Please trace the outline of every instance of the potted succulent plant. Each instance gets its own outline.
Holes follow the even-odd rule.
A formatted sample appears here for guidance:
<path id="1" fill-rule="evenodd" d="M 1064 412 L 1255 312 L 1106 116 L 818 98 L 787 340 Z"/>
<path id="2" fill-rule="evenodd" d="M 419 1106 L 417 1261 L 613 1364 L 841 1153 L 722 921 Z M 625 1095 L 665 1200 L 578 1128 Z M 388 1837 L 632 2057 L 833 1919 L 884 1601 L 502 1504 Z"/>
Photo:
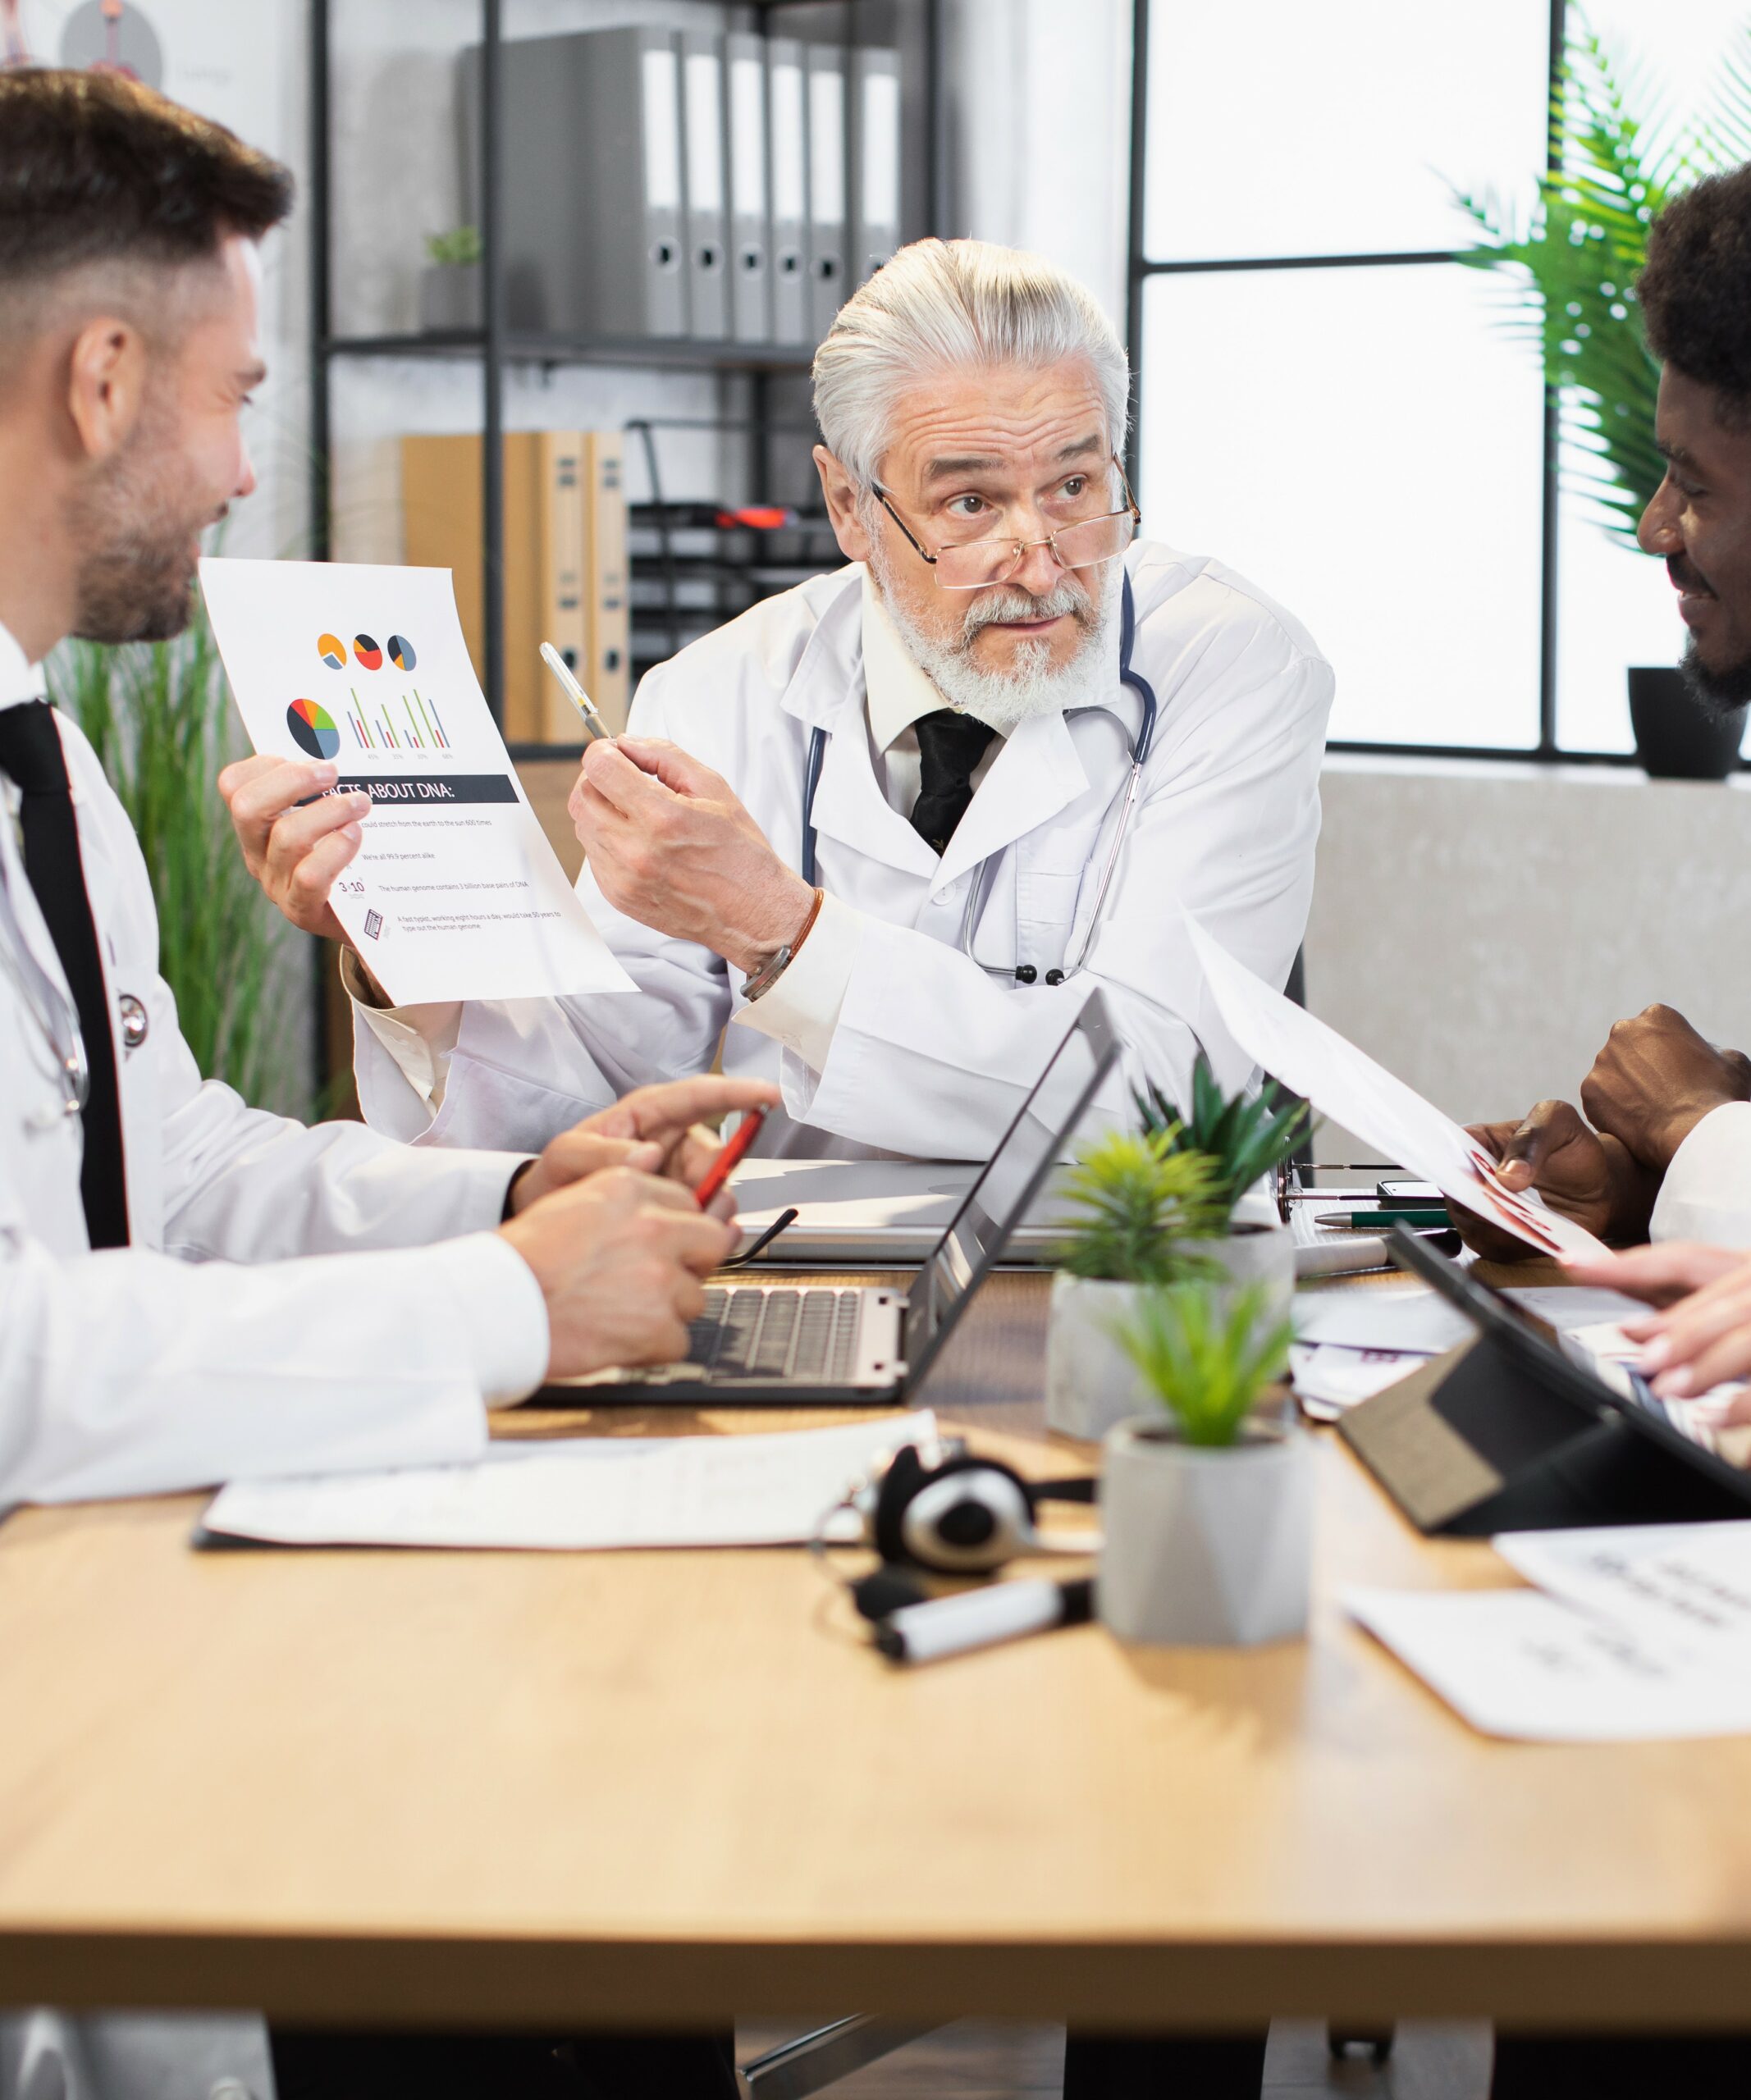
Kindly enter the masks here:
<path id="1" fill-rule="evenodd" d="M 1207 1240 L 1220 1217 L 1214 1162 L 1177 1145 L 1177 1130 L 1109 1131 L 1081 1153 L 1060 1186 L 1059 1198 L 1068 1216 L 1052 1285 L 1047 1348 L 1046 1390 L 1049 1427 L 1091 1440 L 1136 1411 L 1143 1396 L 1137 1373 L 1118 1340 L 1118 1328 L 1135 1311 L 1139 1290 L 1206 1274 L 1209 1264 L 1187 1251 L 1189 1242 Z"/>
<path id="2" fill-rule="evenodd" d="M 421 272 L 418 284 L 419 320 L 423 332 L 440 333 L 478 329 L 482 321 L 481 275 L 482 242 L 478 228 L 467 225 L 426 237 L 427 265 Z"/>
<path id="3" fill-rule="evenodd" d="M 1305 1102 L 1279 1109 L 1279 1089 L 1269 1080 L 1257 1094 L 1225 1095 L 1201 1052 L 1193 1067 L 1190 1109 L 1183 1112 L 1154 1086 L 1135 1097 L 1144 1134 L 1164 1139 L 1170 1155 L 1194 1153 L 1211 1162 L 1209 1238 L 1189 1239 L 1182 1254 L 1236 1286 L 1259 1284 L 1266 1293 L 1266 1310 L 1273 1322 L 1288 1318 L 1296 1283 L 1293 1235 L 1264 1205 L 1264 1215 L 1241 1217 L 1237 1212 L 1246 1195 L 1291 1157 L 1308 1133 L 1310 1117 Z"/>
<path id="4" fill-rule="evenodd" d="M 1152 1413 L 1116 1425 L 1105 1439 L 1100 1491 L 1104 1544 L 1095 1588 L 1100 1619 L 1122 1641 L 1164 1645 L 1251 1645 L 1300 1636 L 1306 1626 L 1311 1559 L 1312 1486 L 1308 1440 L 1296 1426 L 1254 1411 L 1281 1364 L 1290 1338 L 1287 1322 L 1273 1322 L 1260 1285 L 1226 1295 L 1205 1281 L 1157 1287 L 1144 1294 L 1119 1338 L 1155 1406 Z"/>

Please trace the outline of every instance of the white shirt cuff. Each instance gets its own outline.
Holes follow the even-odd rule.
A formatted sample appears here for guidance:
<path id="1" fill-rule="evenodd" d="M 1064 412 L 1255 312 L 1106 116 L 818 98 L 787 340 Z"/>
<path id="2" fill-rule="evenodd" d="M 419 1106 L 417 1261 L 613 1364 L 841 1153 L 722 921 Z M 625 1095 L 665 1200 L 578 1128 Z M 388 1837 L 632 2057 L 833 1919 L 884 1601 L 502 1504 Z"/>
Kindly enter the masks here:
<path id="1" fill-rule="evenodd" d="M 510 1243 L 496 1233 L 482 1232 L 441 1243 L 429 1249 L 430 1279 L 452 1306 L 467 1341 L 473 1371 L 487 1408 L 508 1407 L 524 1399 L 539 1386 L 546 1372 L 551 1340 L 545 1302 L 533 1273 Z"/>
<path id="2" fill-rule="evenodd" d="M 830 895 L 824 895 L 821 909 L 800 949 L 770 988 L 757 1002 L 743 1004 L 734 1019 L 789 1048 L 816 1073 L 824 1071 L 852 978 L 862 934 L 862 915 Z"/>
<path id="3" fill-rule="evenodd" d="M 1751 1247 L 1751 1102 L 1723 1104 L 1703 1117 L 1682 1141 L 1667 1168 L 1650 1222 L 1650 1236 L 1653 1240 L 1696 1239 L 1731 1247 Z"/>
<path id="4" fill-rule="evenodd" d="M 419 1098 L 435 1112 L 442 1105 L 450 1058 L 459 1038 L 464 1003 L 459 1001 L 386 1008 L 376 1006 L 369 998 L 358 958 L 350 949 L 341 950 L 341 980 L 354 1007 Z"/>

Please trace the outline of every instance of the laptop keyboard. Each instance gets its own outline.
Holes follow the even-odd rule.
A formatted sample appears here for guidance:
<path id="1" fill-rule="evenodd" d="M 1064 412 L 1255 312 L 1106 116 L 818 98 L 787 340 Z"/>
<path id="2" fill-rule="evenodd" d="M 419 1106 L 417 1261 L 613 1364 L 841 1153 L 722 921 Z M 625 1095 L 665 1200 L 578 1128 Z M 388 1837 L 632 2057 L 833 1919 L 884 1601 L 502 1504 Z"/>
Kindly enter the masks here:
<path id="1" fill-rule="evenodd" d="M 767 1289 L 711 1287 L 706 1291 L 706 1311 L 691 1326 L 688 1362 L 723 1378 L 755 1378 L 778 1382 L 850 1383 L 855 1361 L 855 1348 L 863 1298 L 859 1288 L 775 1287 Z"/>

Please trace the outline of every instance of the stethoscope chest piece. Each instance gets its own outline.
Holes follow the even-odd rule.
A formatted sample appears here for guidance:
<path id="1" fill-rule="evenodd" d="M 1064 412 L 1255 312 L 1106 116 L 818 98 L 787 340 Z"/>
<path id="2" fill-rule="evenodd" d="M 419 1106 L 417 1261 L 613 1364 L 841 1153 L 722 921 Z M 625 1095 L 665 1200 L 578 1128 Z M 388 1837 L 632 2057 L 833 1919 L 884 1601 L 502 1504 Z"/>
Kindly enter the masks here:
<path id="1" fill-rule="evenodd" d="M 132 993 L 122 993 L 118 999 L 121 1034 L 125 1052 L 130 1055 L 144 1045 L 149 1032 L 149 1018 L 144 1003 Z"/>

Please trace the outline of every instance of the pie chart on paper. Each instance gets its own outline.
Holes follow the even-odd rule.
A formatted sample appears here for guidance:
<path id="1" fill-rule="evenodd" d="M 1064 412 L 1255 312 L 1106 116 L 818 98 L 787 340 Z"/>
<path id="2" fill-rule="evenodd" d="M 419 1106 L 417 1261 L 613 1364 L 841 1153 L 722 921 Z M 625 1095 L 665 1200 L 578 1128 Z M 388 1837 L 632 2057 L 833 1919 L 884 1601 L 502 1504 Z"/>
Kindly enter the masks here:
<path id="1" fill-rule="evenodd" d="M 404 636 L 391 633 L 386 646 L 391 660 L 396 668 L 405 672 L 410 672 L 416 668 L 417 656 L 412 644 Z"/>
<path id="2" fill-rule="evenodd" d="M 313 757 L 327 760 L 334 757 L 339 748 L 340 739 L 336 725 L 327 710 L 311 699 L 298 698 L 287 709 L 287 726 L 297 746 Z"/>
<path id="3" fill-rule="evenodd" d="M 337 636 L 325 632 L 318 637 L 318 646 L 320 660 L 327 669 L 338 670 L 344 667 L 346 653 L 345 643 Z"/>
<path id="4" fill-rule="evenodd" d="M 361 633 L 354 637 L 353 647 L 355 657 L 361 668 L 374 672 L 381 669 L 383 662 L 383 653 L 375 639 L 368 634 Z"/>

